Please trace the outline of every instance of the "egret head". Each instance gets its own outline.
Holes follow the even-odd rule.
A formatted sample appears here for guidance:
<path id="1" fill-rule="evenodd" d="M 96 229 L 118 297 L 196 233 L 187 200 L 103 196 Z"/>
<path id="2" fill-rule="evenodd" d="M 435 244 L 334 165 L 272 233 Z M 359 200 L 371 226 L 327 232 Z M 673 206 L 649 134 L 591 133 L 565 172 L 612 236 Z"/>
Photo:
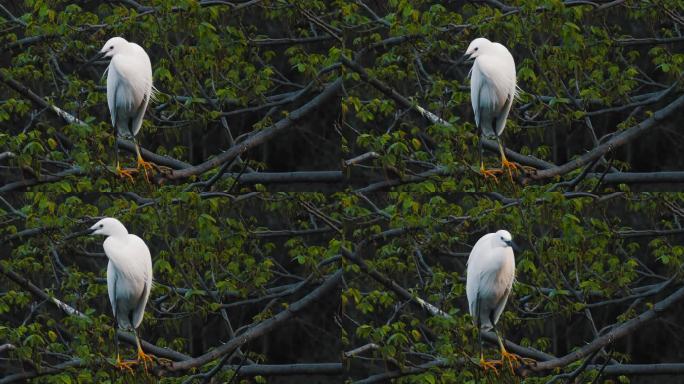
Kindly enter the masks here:
<path id="1" fill-rule="evenodd" d="M 104 218 L 99 221 L 95 224 L 89 228 L 90 234 L 95 235 L 113 236 L 124 235 L 128 234 L 127 230 L 121 222 L 114 218 Z"/>
<path id="2" fill-rule="evenodd" d="M 124 38 L 120 37 L 113 37 L 108 40 L 100 51 L 99 53 L 104 57 L 111 57 L 125 49 L 128 43 Z"/>
<path id="3" fill-rule="evenodd" d="M 473 60 L 488 50 L 493 44 L 492 42 L 485 38 L 476 38 L 471 42 L 466 51 L 465 56 L 466 60 Z"/>
<path id="4" fill-rule="evenodd" d="M 507 247 L 511 247 L 515 251 L 519 251 L 519 247 L 513 242 L 511 234 L 505 230 L 500 230 L 495 233 L 494 241 L 496 245 L 506 248 Z"/>

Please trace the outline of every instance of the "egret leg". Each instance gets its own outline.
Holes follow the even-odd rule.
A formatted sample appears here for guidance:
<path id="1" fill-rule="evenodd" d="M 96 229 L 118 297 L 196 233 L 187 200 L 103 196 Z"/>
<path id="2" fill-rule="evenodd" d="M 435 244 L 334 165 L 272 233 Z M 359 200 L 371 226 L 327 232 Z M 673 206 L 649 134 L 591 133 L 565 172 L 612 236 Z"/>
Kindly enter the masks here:
<path id="1" fill-rule="evenodd" d="M 134 327 L 133 332 L 135 336 L 137 347 L 137 357 L 138 361 L 142 361 L 144 366 L 145 371 L 147 372 L 147 365 L 148 361 L 151 364 L 154 360 L 152 356 L 144 353 L 141 346 L 140 340 L 137 334 L 137 331 Z"/>
<path id="2" fill-rule="evenodd" d="M 493 372 L 497 375 L 498 375 L 498 371 L 496 367 L 497 362 L 494 362 L 485 360 L 484 355 L 484 350 L 483 343 L 481 335 L 481 330 L 478 330 L 478 336 L 480 351 L 480 357 L 479 364 L 483 371 L 486 372 L 489 370 L 495 371 Z"/>
<path id="3" fill-rule="evenodd" d="M 487 170 L 484 165 L 483 154 L 482 136 L 481 138 L 480 136 L 479 145 L 478 144 L 479 149 L 480 171 L 480 172 L 486 180 L 487 177 L 491 177 L 496 181 L 498 181 L 496 177 L 496 173 L 501 173 L 502 171 L 494 169 Z"/>
<path id="4" fill-rule="evenodd" d="M 484 349 L 483 345 L 482 336 L 481 321 L 479 313 L 480 303 L 480 297 L 478 292 L 476 299 L 476 324 L 478 332 L 478 340 L 480 351 L 480 359 L 479 364 L 483 371 L 486 372 L 489 370 L 493 370 L 497 376 L 498 372 L 493 362 L 487 361 L 484 358 Z"/>
<path id="5" fill-rule="evenodd" d="M 135 362 L 126 362 L 121 359 L 120 354 L 119 343 L 117 333 L 117 327 L 116 320 L 114 320 L 113 328 L 114 330 L 115 347 L 116 353 L 116 358 L 115 367 L 121 370 L 128 370 L 133 375 L 133 370 L 131 366 L 135 364 Z"/>
<path id="6" fill-rule="evenodd" d="M 152 170 L 154 167 L 153 163 L 149 162 L 147 162 L 142 158 L 141 153 L 137 141 L 134 136 L 133 139 L 135 146 L 137 157 L 137 167 L 140 168 L 142 167 L 145 175 L 145 179 L 149 182 L 148 169 Z"/>
<path id="7" fill-rule="evenodd" d="M 501 157 L 502 169 L 507 169 L 510 178 L 512 179 L 512 170 L 516 170 L 517 172 L 518 167 L 516 164 L 507 160 L 503 146 L 500 136 L 497 136 L 498 147 L 499 147 Z"/>
<path id="8" fill-rule="evenodd" d="M 133 181 L 133 177 L 130 171 L 123 169 L 120 167 L 118 145 L 118 137 L 116 137 L 115 140 L 115 150 L 116 172 L 120 177 L 127 177 L 132 183 Z"/>
<path id="9" fill-rule="evenodd" d="M 521 357 L 516 354 L 508 352 L 505 348 L 502 336 L 495 325 L 494 327 L 494 331 L 497 337 L 498 342 L 500 349 L 501 356 L 501 361 L 502 367 L 507 362 L 510 369 L 513 374 L 514 372 L 514 363 L 518 366 L 523 365 L 527 365 L 537 363 L 532 359 L 528 359 Z"/>

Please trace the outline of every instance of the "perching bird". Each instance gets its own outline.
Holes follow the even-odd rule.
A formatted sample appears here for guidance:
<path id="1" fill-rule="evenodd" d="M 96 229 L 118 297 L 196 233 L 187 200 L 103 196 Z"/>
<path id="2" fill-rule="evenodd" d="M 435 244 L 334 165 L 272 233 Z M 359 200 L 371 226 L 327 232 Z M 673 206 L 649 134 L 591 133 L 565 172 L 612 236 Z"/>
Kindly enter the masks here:
<path id="1" fill-rule="evenodd" d="M 506 351 L 501 337 L 496 328 L 496 324 L 504 309 L 515 278 L 515 262 L 513 250 L 517 248 L 509 232 L 505 230 L 500 230 L 495 233 L 489 233 L 483 236 L 477 241 L 470 254 L 467 263 L 467 270 L 466 291 L 470 313 L 479 332 L 495 329 L 502 355 L 502 364 L 504 359 L 517 360 L 517 356 L 510 354 Z M 480 335 L 480 364 L 484 367 L 492 367 L 491 363 L 485 362 L 482 350 L 482 341 Z"/>
<path id="2" fill-rule="evenodd" d="M 516 165 L 506 159 L 501 138 L 512 103 L 517 94 L 515 62 L 510 52 L 501 44 L 492 42 L 485 38 L 477 38 L 471 42 L 465 54 L 466 59 L 474 61 L 470 74 L 471 101 L 474 112 L 476 124 L 480 131 L 480 142 L 479 146 L 480 162 L 480 171 L 485 177 L 494 175 L 495 171 L 485 169 L 483 159 L 482 136 L 497 139 L 501 155 L 502 168 L 507 168 L 510 174 L 511 168 L 516 169 Z"/>
<path id="3" fill-rule="evenodd" d="M 153 279 L 153 272 L 150 252 L 144 241 L 139 237 L 129 233 L 122 223 L 114 218 L 103 218 L 81 234 L 103 235 L 107 237 L 103 243 L 104 252 L 108 258 L 107 279 L 108 293 L 114 316 L 120 328 L 130 330 L 134 333 L 137 345 L 137 353 L 138 363 L 142 360 L 146 368 L 148 360 L 153 360 L 143 352 L 136 329 L 140 326 L 143 319 L 145 307 L 149 297 Z M 117 354 L 117 366 L 125 368 L 129 368 L 130 363 L 123 363 L 120 358 L 117 338 L 116 348 Z"/>
<path id="4" fill-rule="evenodd" d="M 90 61 L 103 57 L 112 58 L 107 69 L 107 97 L 112 123 L 116 129 L 118 137 L 128 137 L 134 141 L 137 155 L 137 162 L 138 168 L 142 167 L 147 178 L 147 169 L 152 168 L 152 164 L 143 160 L 138 144 L 135 138 L 142 125 L 144 115 L 150 99 L 154 97 L 154 92 L 151 63 L 149 57 L 143 48 L 137 44 L 127 41 L 120 37 L 113 37 L 107 41 L 96 57 Z M 119 174 L 131 178 L 130 172 L 121 169 L 118 158 L 118 145 L 115 144 L 116 164 L 116 169 Z"/>

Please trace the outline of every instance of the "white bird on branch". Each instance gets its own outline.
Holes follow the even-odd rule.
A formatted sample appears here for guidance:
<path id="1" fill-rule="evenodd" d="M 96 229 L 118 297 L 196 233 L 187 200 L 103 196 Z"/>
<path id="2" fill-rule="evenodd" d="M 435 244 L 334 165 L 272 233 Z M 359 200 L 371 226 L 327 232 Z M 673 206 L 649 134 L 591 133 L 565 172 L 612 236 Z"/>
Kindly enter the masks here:
<path id="1" fill-rule="evenodd" d="M 496 328 L 496 324 L 504 309 L 515 278 L 515 265 L 514 250 L 518 248 L 513 241 L 510 233 L 505 230 L 500 230 L 495 233 L 489 233 L 481 237 L 474 246 L 467 261 L 467 271 L 466 292 L 469 305 L 469 310 L 475 324 L 478 329 L 480 349 L 480 365 L 484 368 L 494 368 L 494 364 L 483 359 L 481 332 L 495 329 L 502 356 L 501 365 L 506 358 L 512 367 L 511 360 L 518 360 L 517 356 L 507 352 L 501 337 Z"/>
<path id="2" fill-rule="evenodd" d="M 471 101 L 474 112 L 476 124 L 480 131 L 479 155 L 480 159 L 480 172 L 486 177 L 495 175 L 503 170 L 486 170 L 484 166 L 482 142 L 482 136 L 490 138 L 496 137 L 501 155 L 502 168 L 507 168 L 510 176 L 512 169 L 517 169 L 516 165 L 506 159 L 501 138 L 513 101 L 517 94 L 515 61 L 506 47 L 498 43 L 494 43 L 485 38 L 477 38 L 471 42 L 465 54 L 466 60 L 475 60 L 470 72 L 471 84 Z"/>
<path id="3" fill-rule="evenodd" d="M 114 218 L 104 218 L 88 229 L 68 237 L 72 237 L 87 234 L 107 236 L 103 244 L 104 251 L 109 260 L 107 270 L 107 281 L 108 293 L 114 316 L 120 328 L 132 331 L 135 336 L 137 347 L 137 356 L 138 362 L 142 361 L 147 369 L 147 362 L 153 360 L 150 356 L 144 353 L 136 330 L 142 323 L 145 307 L 149 297 L 153 279 L 153 271 L 150 252 L 144 241 L 139 237 L 129 233 L 122 223 Z M 120 357 L 117 338 L 116 347 L 117 360 L 116 365 L 120 368 L 130 369 L 131 362 L 123 362 Z"/>
<path id="4" fill-rule="evenodd" d="M 116 129 L 118 137 L 128 137 L 134 141 L 137 155 L 137 162 L 138 168 L 142 167 L 147 179 L 147 170 L 152 168 L 153 164 L 143 160 L 138 144 L 135 138 L 142 125 L 144 115 L 150 99 L 154 97 L 155 90 L 153 84 L 151 63 L 149 57 L 143 48 L 137 44 L 127 41 L 120 37 L 113 37 L 107 41 L 98 54 L 90 62 L 104 57 L 112 59 L 106 71 L 107 75 L 107 97 L 112 123 Z M 118 145 L 115 140 L 116 171 L 120 175 L 132 178 L 130 171 L 121 169 L 118 158 Z"/>

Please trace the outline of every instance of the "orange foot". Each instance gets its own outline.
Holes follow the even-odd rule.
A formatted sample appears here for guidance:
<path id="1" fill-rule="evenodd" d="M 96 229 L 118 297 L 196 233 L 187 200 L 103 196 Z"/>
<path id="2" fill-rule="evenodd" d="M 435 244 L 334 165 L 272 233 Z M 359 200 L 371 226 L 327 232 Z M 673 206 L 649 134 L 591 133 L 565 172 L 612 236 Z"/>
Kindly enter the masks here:
<path id="1" fill-rule="evenodd" d="M 154 360 L 153 356 L 151 355 L 145 354 L 141 348 L 138 348 L 137 357 L 138 362 L 142 361 L 145 370 L 147 373 L 147 365 L 149 361 L 150 365 L 151 365 Z"/>
<path id="2" fill-rule="evenodd" d="M 504 348 L 501 351 L 501 356 L 502 366 L 506 362 L 508 362 L 508 365 L 512 372 L 514 372 L 514 366 L 528 365 L 532 365 L 536 364 L 536 361 L 532 359 L 522 357 L 518 355 L 507 352 Z"/>
<path id="3" fill-rule="evenodd" d="M 518 172 L 518 166 L 515 162 L 510 162 L 504 157 L 502 160 L 502 169 L 506 169 L 508 171 L 509 177 L 513 178 L 512 177 L 512 171 Z"/>
<path id="4" fill-rule="evenodd" d="M 149 183 L 149 179 L 148 170 L 151 171 L 155 168 L 155 164 L 151 163 L 152 162 L 147 162 L 142 159 L 142 157 L 138 156 L 137 161 L 137 167 L 138 169 L 142 168 L 144 172 L 145 176 L 145 178 Z"/>
<path id="5" fill-rule="evenodd" d="M 132 174 L 137 171 L 133 170 L 125 169 L 121 168 L 119 164 L 117 164 L 116 171 L 117 175 L 123 178 L 126 177 L 132 182 L 134 181 L 133 175 Z"/>
<path id="6" fill-rule="evenodd" d="M 479 363 L 480 366 L 485 373 L 489 370 L 492 370 L 498 377 L 498 371 L 496 367 L 500 362 L 496 361 L 488 361 L 483 358 L 485 357 L 481 357 Z"/>
<path id="7" fill-rule="evenodd" d="M 127 370 L 128 372 L 132 374 L 134 373 L 132 367 L 133 366 L 137 365 L 139 363 L 136 361 L 122 361 L 119 354 L 118 356 L 117 354 L 117 358 L 115 363 L 114 366 L 119 369 L 123 371 L 123 370 Z"/>
<path id="8" fill-rule="evenodd" d="M 495 175 L 502 173 L 503 173 L 503 171 L 499 169 L 486 169 L 485 170 L 484 165 L 481 165 L 480 169 L 480 173 L 486 180 L 489 176 L 490 177 L 494 179 L 494 181 L 498 182 L 497 176 Z"/>

